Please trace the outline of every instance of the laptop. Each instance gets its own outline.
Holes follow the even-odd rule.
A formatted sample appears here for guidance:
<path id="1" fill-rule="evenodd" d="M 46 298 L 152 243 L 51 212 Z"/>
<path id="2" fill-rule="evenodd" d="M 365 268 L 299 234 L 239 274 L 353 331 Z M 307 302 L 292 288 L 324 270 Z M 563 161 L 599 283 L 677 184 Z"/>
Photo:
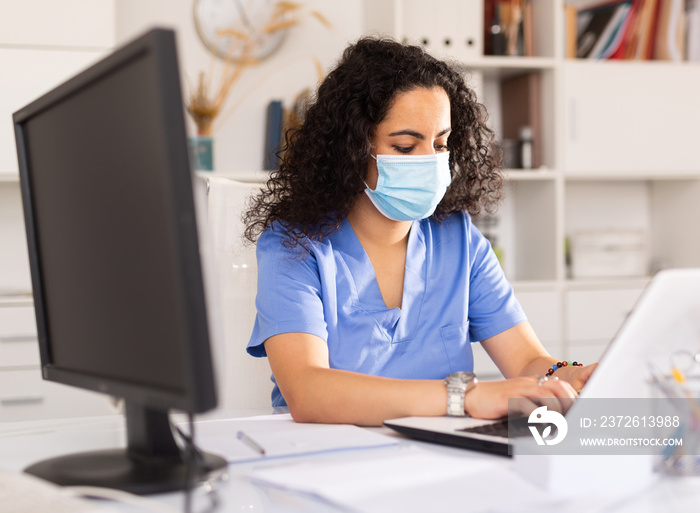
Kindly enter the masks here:
<path id="1" fill-rule="evenodd" d="M 668 269 L 660 272 L 654 276 L 602 356 L 598 366 L 581 393 L 579 397 L 596 398 L 638 398 L 651 397 L 651 390 L 649 385 L 648 362 L 667 362 L 671 353 L 681 350 L 697 352 L 700 346 L 700 269 Z M 445 417 L 410 417 L 388 420 L 383 425 L 412 438 L 506 456 L 512 456 L 513 439 L 508 437 L 508 420 L 489 421 L 467 417 Z M 511 420 L 511 436 L 531 436 L 527 423 L 527 418 Z M 568 412 L 575 411 L 575 402 Z"/>

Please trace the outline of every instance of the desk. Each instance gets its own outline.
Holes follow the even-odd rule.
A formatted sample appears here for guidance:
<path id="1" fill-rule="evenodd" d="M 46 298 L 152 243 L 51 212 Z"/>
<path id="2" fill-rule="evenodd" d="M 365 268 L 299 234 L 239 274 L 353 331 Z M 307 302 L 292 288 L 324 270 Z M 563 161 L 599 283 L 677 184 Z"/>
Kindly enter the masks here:
<path id="1" fill-rule="evenodd" d="M 370 509 L 374 511 L 396 512 L 452 510 L 456 511 L 525 512 L 533 511 L 582 512 L 676 512 L 696 511 L 700 502 L 700 478 L 661 478 L 643 491 L 619 491 L 613 496 L 602 497 L 584 493 L 567 501 L 553 497 L 511 472 L 512 461 L 506 458 L 487 455 L 405 439 L 385 428 L 371 428 L 400 438 L 400 447 L 415 446 L 465 459 L 465 465 L 493 463 L 489 471 L 457 483 L 443 480 L 379 497 Z M 0 467 L 18 471 L 31 462 L 69 452 L 124 446 L 125 442 L 124 426 L 120 415 L 78 419 L 5 423 L 0 425 Z M 216 488 L 221 503 L 215 511 L 224 513 L 244 511 L 261 512 L 338 512 L 347 510 L 319 499 L 252 483 L 247 476 L 255 469 L 303 461 L 312 465 L 344 456 L 340 453 L 327 454 L 230 465 L 230 479 Z M 368 463 L 389 454 L 397 448 L 378 448 L 347 452 L 348 457 L 367 457 Z M 183 498 L 181 492 L 152 497 L 156 500 L 177 508 L 182 508 Z M 201 512 L 211 503 L 201 490 L 196 494 L 194 511 Z M 114 510 L 125 513 L 135 513 L 143 511 L 132 506 L 118 505 Z M 220 413 L 219 417 L 234 417 L 249 416 L 251 411 Z"/>

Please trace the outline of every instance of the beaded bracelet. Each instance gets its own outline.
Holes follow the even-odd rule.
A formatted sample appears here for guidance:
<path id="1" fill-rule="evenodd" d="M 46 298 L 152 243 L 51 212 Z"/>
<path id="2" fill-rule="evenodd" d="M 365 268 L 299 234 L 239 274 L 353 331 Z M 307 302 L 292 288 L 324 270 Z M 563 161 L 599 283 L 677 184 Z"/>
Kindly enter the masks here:
<path id="1" fill-rule="evenodd" d="M 551 376 L 558 368 L 570 366 L 583 366 L 583 364 L 575 361 L 560 361 L 562 362 L 557 362 L 557 364 L 552 365 L 552 367 L 548 370 L 546 374 L 547 376 Z"/>

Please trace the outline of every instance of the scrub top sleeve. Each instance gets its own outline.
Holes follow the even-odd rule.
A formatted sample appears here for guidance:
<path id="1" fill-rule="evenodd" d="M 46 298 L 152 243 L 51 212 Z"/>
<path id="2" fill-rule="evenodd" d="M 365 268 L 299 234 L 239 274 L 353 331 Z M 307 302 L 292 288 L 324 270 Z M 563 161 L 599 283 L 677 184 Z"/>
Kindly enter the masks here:
<path id="1" fill-rule="evenodd" d="M 471 342 L 481 341 L 513 327 L 527 320 L 525 313 L 516 298 L 511 285 L 507 280 L 500 264 L 488 241 L 470 221 L 469 224 L 469 242 L 471 263 L 470 268 L 469 321 L 469 333 Z"/>
<path id="2" fill-rule="evenodd" d="M 321 283 L 316 259 L 313 253 L 301 255 L 295 254 L 282 245 L 282 235 L 269 229 L 259 239 L 256 250 L 258 266 L 258 286 L 256 300 L 257 313 L 252 335 L 247 346 L 248 353 L 257 357 L 266 357 L 264 342 L 272 336 L 284 333 L 302 332 L 312 334 L 327 340 L 327 326 L 325 322 L 321 291 Z"/>

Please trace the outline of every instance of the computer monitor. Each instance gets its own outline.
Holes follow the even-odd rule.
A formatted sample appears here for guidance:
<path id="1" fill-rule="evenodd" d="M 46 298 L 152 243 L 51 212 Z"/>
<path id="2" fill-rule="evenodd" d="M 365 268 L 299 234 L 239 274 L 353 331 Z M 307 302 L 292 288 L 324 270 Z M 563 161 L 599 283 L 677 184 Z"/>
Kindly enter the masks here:
<path id="1" fill-rule="evenodd" d="M 192 185 L 175 37 L 171 30 L 153 29 L 13 114 L 43 379 L 124 398 L 127 441 L 125 449 L 66 455 L 34 464 L 26 471 L 62 485 L 108 486 L 138 493 L 154 493 L 184 488 L 190 471 L 183 449 L 174 437 L 168 411 L 201 413 L 217 405 Z M 222 471 L 227 463 L 217 456 L 205 455 L 195 470 L 203 477 Z"/>

